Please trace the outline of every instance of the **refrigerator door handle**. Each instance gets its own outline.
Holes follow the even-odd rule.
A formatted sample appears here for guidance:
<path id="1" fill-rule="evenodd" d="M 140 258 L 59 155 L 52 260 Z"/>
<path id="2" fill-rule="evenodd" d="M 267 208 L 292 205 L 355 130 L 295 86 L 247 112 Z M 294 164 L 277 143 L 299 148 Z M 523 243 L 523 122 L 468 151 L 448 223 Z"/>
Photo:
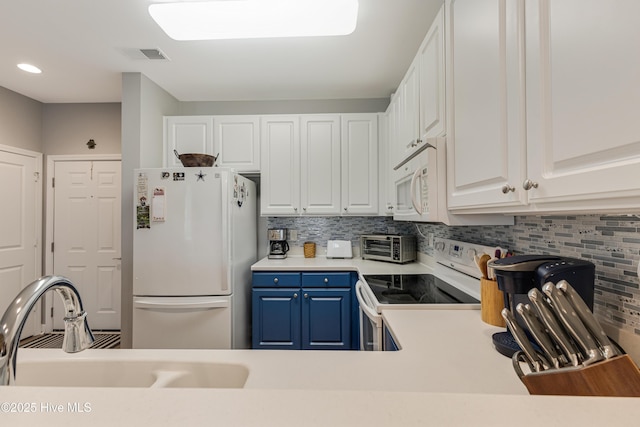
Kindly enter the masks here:
<path id="1" fill-rule="evenodd" d="M 204 309 L 227 308 L 231 305 L 229 299 L 206 299 L 184 302 L 166 301 L 162 301 L 157 298 L 151 298 L 147 299 L 143 298 L 136 298 L 134 301 L 134 308 L 147 309 Z"/>

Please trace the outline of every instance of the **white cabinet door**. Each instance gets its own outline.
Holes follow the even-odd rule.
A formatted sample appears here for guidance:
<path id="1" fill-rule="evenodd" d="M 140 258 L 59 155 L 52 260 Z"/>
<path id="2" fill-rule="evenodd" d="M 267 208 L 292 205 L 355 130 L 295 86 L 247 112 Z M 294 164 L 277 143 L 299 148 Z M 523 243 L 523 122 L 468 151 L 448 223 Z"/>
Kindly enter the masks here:
<path id="1" fill-rule="evenodd" d="M 633 0 L 606 1 L 590 0 L 565 0 L 561 2 L 536 0 L 527 2 L 526 16 L 527 106 L 528 178 L 539 185 L 529 190 L 529 200 L 545 209 L 556 207 L 559 202 L 574 201 L 574 206 L 597 209 L 611 209 L 640 206 L 640 120 L 640 56 L 638 52 L 640 44 L 640 27 L 637 20 L 640 15 L 640 2 Z"/>
<path id="2" fill-rule="evenodd" d="M 182 162 L 174 155 L 174 150 L 180 154 L 187 153 L 198 153 L 214 155 L 213 132 L 213 116 L 176 116 L 174 117 L 164 117 L 164 124 L 165 128 L 164 137 L 164 167 L 182 167 Z"/>
<path id="3" fill-rule="evenodd" d="M 340 215 L 340 182 L 341 178 L 340 127 L 340 115 L 320 115 L 318 116 L 302 116 L 301 123 L 301 166 L 300 170 L 301 198 L 301 204 L 302 214 L 327 214 Z"/>
<path id="4" fill-rule="evenodd" d="M 524 110 L 523 1 L 481 0 L 446 0 L 447 32 L 447 160 L 448 204 L 451 211 L 463 208 L 494 206 L 500 207 L 525 205 L 528 201 L 521 185 L 525 172 L 526 156 Z"/>
<path id="5" fill-rule="evenodd" d="M 442 136 L 445 132 L 445 79 L 444 8 L 442 8 L 434 20 L 418 52 L 419 62 L 419 131 L 420 139 L 423 143 L 427 138 Z"/>
<path id="6" fill-rule="evenodd" d="M 216 164 L 221 167 L 230 167 L 242 172 L 260 172 L 259 116 L 215 116 L 213 121 L 214 127 L 214 148 L 216 155 L 219 155 Z"/>
<path id="7" fill-rule="evenodd" d="M 341 140 L 342 148 L 342 214 L 378 214 L 378 133 L 377 114 L 349 114 L 342 116 L 342 136 Z"/>
<path id="8" fill-rule="evenodd" d="M 380 215 L 393 215 L 394 204 L 393 166 L 391 160 L 391 155 L 392 127 L 394 127 L 395 114 L 391 103 L 385 113 L 378 116 L 378 134 L 379 138 L 378 149 L 378 164 L 379 206 L 378 211 Z"/>
<path id="9" fill-rule="evenodd" d="M 260 128 L 261 132 L 261 163 L 262 167 L 261 180 L 261 215 L 293 215 L 299 213 L 300 201 L 300 143 L 299 116 L 266 116 L 261 118 Z"/>
<path id="10" fill-rule="evenodd" d="M 415 148 L 419 138 L 420 132 L 420 121 L 419 117 L 420 99 L 420 76 L 419 72 L 420 58 L 417 56 L 412 63 L 400 85 L 398 90 L 402 95 L 399 100 L 400 104 L 399 128 L 399 139 L 397 147 L 400 162 L 407 157 Z"/>

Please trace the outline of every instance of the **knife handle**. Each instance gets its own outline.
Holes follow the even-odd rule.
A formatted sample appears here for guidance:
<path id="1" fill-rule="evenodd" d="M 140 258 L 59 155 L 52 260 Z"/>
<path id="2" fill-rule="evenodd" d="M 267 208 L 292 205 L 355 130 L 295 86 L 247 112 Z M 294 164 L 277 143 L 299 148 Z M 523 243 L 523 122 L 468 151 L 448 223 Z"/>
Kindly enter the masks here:
<path id="1" fill-rule="evenodd" d="M 530 362 L 536 372 L 544 371 L 545 365 L 533 347 L 526 334 L 517 323 L 513 314 L 513 313 L 504 307 L 501 313 L 506 323 L 508 328 L 519 346 Z"/>
<path id="2" fill-rule="evenodd" d="M 599 343 L 605 358 L 610 358 L 622 354 L 613 345 L 597 320 L 587 305 L 574 288 L 565 280 L 562 280 L 555 286 L 564 293 L 568 300 L 572 305 L 580 318 L 586 327 L 591 333 L 595 339 Z"/>
<path id="3" fill-rule="evenodd" d="M 553 283 L 549 282 L 542 286 L 543 292 L 548 296 L 551 301 L 556 313 L 565 326 L 570 334 L 575 340 L 584 353 L 585 358 L 583 362 L 585 366 L 605 359 L 603 355 L 600 351 L 597 344 L 574 309 L 565 296 Z"/>
<path id="4" fill-rule="evenodd" d="M 551 335 L 562 350 L 572 366 L 578 366 L 580 363 L 579 353 L 572 343 L 570 338 L 566 333 L 564 329 L 559 323 L 551 308 L 545 299 L 544 295 L 535 287 L 528 292 L 529 299 L 537 311 L 542 321 Z"/>
<path id="5" fill-rule="evenodd" d="M 529 304 L 523 304 L 521 303 L 516 306 L 516 310 L 521 316 L 532 335 L 555 368 L 559 368 L 566 363 L 566 359 L 561 355 L 558 352 L 551 338 L 546 331 L 546 327 L 537 316 Z"/>

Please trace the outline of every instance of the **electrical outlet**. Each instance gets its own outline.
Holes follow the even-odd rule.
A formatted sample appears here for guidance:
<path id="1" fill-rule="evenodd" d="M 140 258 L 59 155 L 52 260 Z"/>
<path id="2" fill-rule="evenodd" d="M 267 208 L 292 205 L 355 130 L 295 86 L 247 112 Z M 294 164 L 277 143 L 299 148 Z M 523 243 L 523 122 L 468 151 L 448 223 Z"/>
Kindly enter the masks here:
<path id="1" fill-rule="evenodd" d="M 429 233 L 427 234 L 428 240 L 428 245 L 429 247 L 433 247 L 434 245 L 434 233 Z"/>
<path id="2" fill-rule="evenodd" d="M 387 233 L 390 234 L 395 234 L 396 232 L 396 228 L 394 227 L 388 227 L 387 229 Z"/>
<path id="3" fill-rule="evenodd" d="M 289 232 L 289 239 L 294 241 L 298 240 L 298 231 L 294 229 L 290 229 Z"/>

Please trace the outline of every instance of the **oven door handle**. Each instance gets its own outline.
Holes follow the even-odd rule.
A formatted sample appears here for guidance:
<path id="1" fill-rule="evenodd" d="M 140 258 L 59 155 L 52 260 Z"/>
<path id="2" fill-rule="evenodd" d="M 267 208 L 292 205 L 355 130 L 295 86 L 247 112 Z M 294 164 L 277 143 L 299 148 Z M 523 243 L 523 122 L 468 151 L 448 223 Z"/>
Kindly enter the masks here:
<path id="1" fill-rule="evenodd" d="M 423 215 L 422 207 L 422 203 L 417 201 L 416 196 L 416 183 L 419 178 L 421 179 L 421 176 L 423 168 L 419 166 L 414 173 L 411 180 L 410 190 L 411 194 L 411 199 L 413 207 L 419 215 Z M 422 187 L 422 179 L 420 184 Z M 422 190 L 421 193 L 422 195 Z"/>
<path id="2" fill-rule="evenodd" d="M 356 297 L 363 312 L 371 321 L 375 323 L 377 327 L 381 326 L 381 315 L 375 312 L 373 308 L 367 303 L 368 298 L 365 294 L 366 290 L 364 289 L 365 285 L 361 280 L 358 280 L 356 284 Z"/>

